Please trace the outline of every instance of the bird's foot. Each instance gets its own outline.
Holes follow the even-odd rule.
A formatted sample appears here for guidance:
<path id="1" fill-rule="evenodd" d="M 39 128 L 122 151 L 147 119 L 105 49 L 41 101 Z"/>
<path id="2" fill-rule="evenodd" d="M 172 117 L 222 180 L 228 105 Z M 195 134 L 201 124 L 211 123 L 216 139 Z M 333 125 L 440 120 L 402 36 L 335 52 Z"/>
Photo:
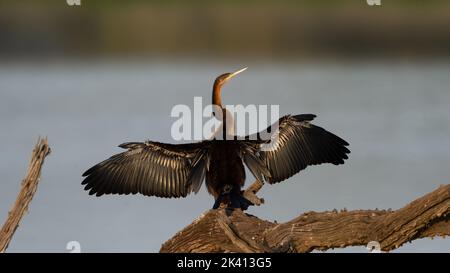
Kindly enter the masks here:
<path id="1" fill-rule="evenodd" d="M 244 211 L 248 209 L 249 207 L 250 206 L 255 205 L 255 204 L 242 195 L 239 195 L 238 198 L 238 204 L 239 208 Z"/>
<path id="2" fill-rule="evenodd" d="M 224 197 L 223 195 L 219 195 L 219 196 L 215 201 L 214 206 L 213 204 L 213 209 L 217 209 L 221 207 L 223 199 L 225 199 L 222 197 Z"/>
<path id="3" fill-rule="evenodd" d="M 213 206 L 213 209 L 215 209 L 227 207 L 230 202 L 231 204 L 231 194 L 233 187 L 230 185 L 225 185 L 222 189 L 222 190 L 218 197 L 217 197 Z"/>
<path id="4" fill-rule="evenodd" d="M 215 201 L 213 209 L 223 208 L 227 208 L 231 209 L 238 208 L 242 210 L 247 210 L 251 206 L 259 206 L 264 203 L 264 198 L 259 198 L 256 194 L 262 186 L 263 182 L 255 181 L 247 190 L 238 192 L 234 191 L 232 185 L 225 185 L 223 188 L 221 193 Z"/>
<path id="5" fill-rule="evenodd" d="M 223 195 L 221 195 L 216 199 L 214 204 L 213 209 L 225 208 L 230 209 L 236 209 L 247 210 L 249 206 L 255 205 L 254 203 L 249 200 L 244 196 L 242 194 L 234 193 L 230 193 Z M 256 204 L 259 205 L 260 203 Z"/>

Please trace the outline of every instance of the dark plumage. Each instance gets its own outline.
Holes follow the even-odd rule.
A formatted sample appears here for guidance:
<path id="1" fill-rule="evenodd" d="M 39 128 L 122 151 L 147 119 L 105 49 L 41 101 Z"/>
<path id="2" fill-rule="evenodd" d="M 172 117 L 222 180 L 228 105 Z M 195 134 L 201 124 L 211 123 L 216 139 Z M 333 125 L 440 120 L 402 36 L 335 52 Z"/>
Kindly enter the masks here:
<path id="1" fill-rule="evenodd" d="M 148 141 L 143 143 L 139 142 L 125 143 L 119 146 L 127 150 L 108 159 L 92 167 L 83 174 L 85 178 L 82 183 L 89 192 L 98 196 L 105 194 L 134 194 L 139 193 L 150 196 L 167 197 L 184 197 L 193 192 L 197 193 L 205 179 L 208 192 L 216 198 L 216 207 L 221 203 L 225 203 L 230 206 L 246 208 L 248 205 L 241 195 L 241 189 L 245 181 L 244 163 L 256 178 L 262 182 L 266 181 L 271 184 L 283 181 L 309 166 L 325 163 L 342 164 L 350 152 L 347 148 L 348 142 L 322 128 L 309 123 L 316 117 L 312 113 L 294 116 L 288 115 L 278 119 L 279 131 L 272 130 L 272 140 L 263 140 L 257 135 L 247 136 L 242 139 L 235 137 L 231 140 L 222 140 L 214 139 L 188 144 L 170 144 Z M 218 77 L 214 83 L 213 96 L 213 104 L 222 107 L 220 89 L 225 82 L 242 71 L 224 74 Z M 273 149 L 265 150 L 268 144 Z"/>

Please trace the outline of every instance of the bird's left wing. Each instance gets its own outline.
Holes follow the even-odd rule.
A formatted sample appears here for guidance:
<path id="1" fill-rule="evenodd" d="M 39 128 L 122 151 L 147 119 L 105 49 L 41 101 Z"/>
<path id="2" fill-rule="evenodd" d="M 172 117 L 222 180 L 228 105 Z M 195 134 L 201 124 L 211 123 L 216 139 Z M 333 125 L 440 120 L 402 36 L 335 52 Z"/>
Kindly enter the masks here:
<path id="1" fill-rule="evenodd" d="M 201 186 L 205 173 L 205 148 L 207 145 L 207 141 L 189 144 L 168 144 L 148 141 L 143 143 L 137 142 L 125 143 L 119 146 L 127 151 L 117 154 L 87 170 L 83 175 L 85 178 L 82 184 L 85 185 L 85 190 L 89 190 L 89 194 L 95 194 L 98 196 L 105 194 L 133 194 L 140 193 L 148 196 L 169 197 L 184 197 L 193 191 L 197 193 Z"/>
<path id="2" fill-rule="evenodd" d="M 331 163 L 336 165 L 343 164 L 345 159 L 347 159 L 350 152 L 347 147 L 348 143 L 344 140 L 320 127 L 310 123 L 316 115 L 308 114 L 292 116 L 285 116 L 281 118 L 278 123 L 278 130 L 272 130 L 270 142 L 261 140 L 260 133 L 254 135 L 246 136 L 246 140 L 243 143 L 243 157 L 246 164 L 258 180 L 262 181 L 262 175 L 270 183 L 275 183 L 280 182 L 290 177 L 309 166 L 325 163 Z"/>

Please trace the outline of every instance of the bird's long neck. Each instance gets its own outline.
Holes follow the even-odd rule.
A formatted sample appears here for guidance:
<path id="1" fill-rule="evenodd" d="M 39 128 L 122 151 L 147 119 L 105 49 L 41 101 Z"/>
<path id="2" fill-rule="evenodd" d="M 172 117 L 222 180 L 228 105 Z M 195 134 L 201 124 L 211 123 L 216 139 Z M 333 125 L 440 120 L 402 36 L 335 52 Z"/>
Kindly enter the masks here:
<path id="1" fill-rule="evenodd" d="M 224 138 L 225 140 L 226 135 L 229 135 L 234 136 L 235 132 L 235 126 L 233 114 L 228 110 L 222 106 L 221 93 L 221 87 L 223 86 L 216 81 L 214 84 L 213 89 L 212 104 L 221 108 L 222 110 L 222 123 L 220 127 L 216 132 L 215 134 L 221 134 Z"/>
<path id="2" fill-rule="evenodd" d="M 223 86 L 216 81 L 213 86 L 212 104 L 220 107 L 223 108 L 222 106 L 221 93 L 221 87 Z"/>

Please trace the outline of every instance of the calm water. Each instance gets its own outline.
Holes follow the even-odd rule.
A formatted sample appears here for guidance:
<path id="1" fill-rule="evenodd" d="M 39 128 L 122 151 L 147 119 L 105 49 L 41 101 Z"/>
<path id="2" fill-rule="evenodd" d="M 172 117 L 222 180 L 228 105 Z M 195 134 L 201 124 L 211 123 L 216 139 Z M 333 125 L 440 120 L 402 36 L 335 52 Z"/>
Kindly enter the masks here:
<path id="1" fill-rule="evenodd" d="M 65 252 L 66 243 L 73 240 L 80 241 L 83 251 L 129 252 L 134 251 L 158 251 L 161 244 L 211 206 L 213 201 L 203 188 L 199 194 L 184 199 L 170 200 L 137 196 L 108 196 L 96 199 L 84 192 L 81 185 L 81 173 L 92 165 L 119 151 L 117 145 L 123 142 L 149 139 L 170 142 L 171 110 L 175 104 L 193 105 L 193 96 L 202 96 L 209 102 L 212 82 L 216 75 L 246 66 L 251 67 L 225 87 L 223 98 L 226 104 L 279 104 L 281 113 L 313 113 L 318 115 L 315 123 L 341 136 L 351 144 L 351 156 L 345 165 L 311 167 L 283 183 L 265 187 L 259 194 L 267 200 L 264 206 L 250 209 L 250 213 L 269 220 L 286 221 L 306 211 L 319 211 L 337 209 L 399 208 L 408 202 L 450 181 L 450 64 L 423 63 L 417 64 L 392 64 L 370 63 L 346 64 L 211 64 L 143 62 L 105 62 L 95 63 L 0 65 L 0 215 L 4 219 L 19 190 L 20 181 L 25 173 L 31 150 L 38 136 L 48 136 L 53 152 L 46 162 L 38 191 L 9 248 L 10 252 Z M 405 246 L 400 251 L 450 251 L 450 239 L 424 239 Z M 364 247 L 354 247 L 343 251 L 365 251 Z"/>

